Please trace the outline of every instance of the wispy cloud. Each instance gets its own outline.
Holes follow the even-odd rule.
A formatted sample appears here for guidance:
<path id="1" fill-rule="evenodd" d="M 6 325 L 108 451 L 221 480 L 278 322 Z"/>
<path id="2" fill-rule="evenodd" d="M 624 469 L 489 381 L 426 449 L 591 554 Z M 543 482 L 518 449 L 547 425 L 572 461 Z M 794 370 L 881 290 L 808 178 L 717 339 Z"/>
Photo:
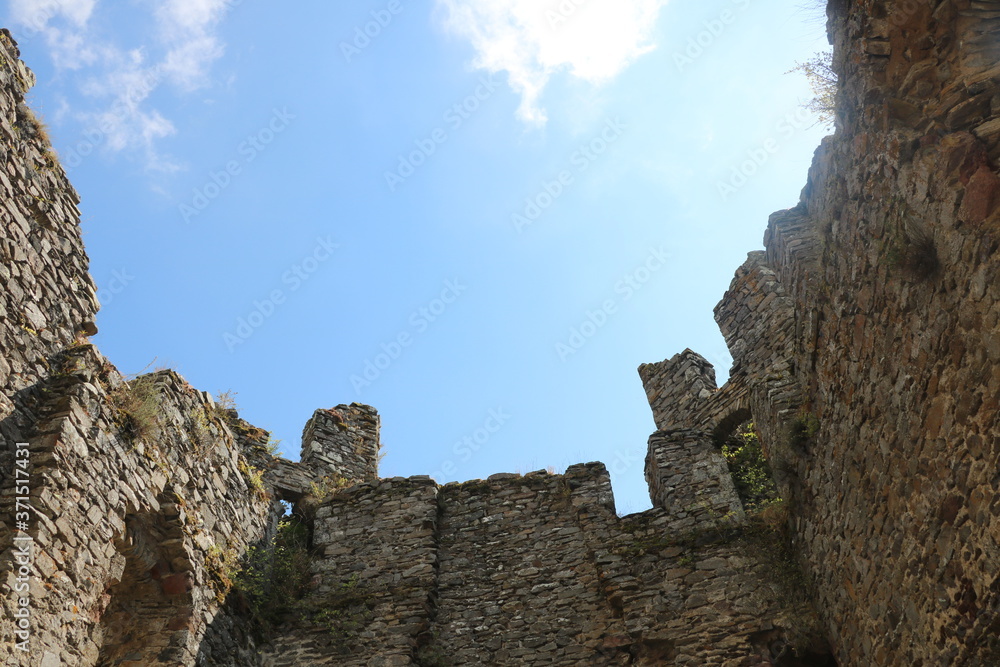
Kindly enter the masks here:
<path id="1" fill-rule="evenodd" d="M 612 79 L 637 58 L 654 48 L 652 35 L 658 15 L 667 0 L 502 0 L 436 0 L 443 10 L 444 24 L 448 30 L 470 41 L 476 52 L 474 66 L 493 72 L 507 72 L 510 87 L 522 96 L 517 114 L 526 124 L 541 125 L 548 120 L 540 99 L 552 75 L 565 70 L 572 76 L 596 84 Z"/>
<path id="2" fill-rule="evenodd" d="M 193 90 L 207 85 L 209 66 L 223 54 L 224 49 L 214 30 L 233 0 L 169 0 L 155 11 L 162 39 L 170 46 L 164 61 L 164 70 L 174 83 L 186 90 Z"/>
<path id="3" fill-rule="evenodd" d="M 216 33 L 218 25 L 232 4 L 232 0 L 167 0 L 158 4 L 139 3 L 149 9 L 153 30 L 145 32 L 151 36 L 138 47 L 108 40 L 107 32 L 94 29 L 94 13 L 103 13 L 109 20 L 125 8 L 113 2 L 100 3 L 96 0 L 8 0 L 9 18 L 24 37 L 43 36 L 56 69 L 72 72 L 78 95 L 71 93 L 59 116 L 74 118 L 84 126 L 84 134 L 99 132 L 105 149 L 114 152 L 129 150 L 144 153 L 148 168 L 173 172 L 178 166 L 158 153 L 156 141 L 175 133 L 175 125 L 159 110 L 150 106 L 149 99 L 153 92 L 168 82 L 181 95 L 209 86 L 211 65 L 224 54 L 224 46 Z"/>
<path id="4" fill-rule="evenodd" d="M 61 17 L 78 27 L 83 27 L 89 20 L 95 7 L 97 0 L 10 0 L 10 16 L 12 21 L 21 26 L 34 30 L 41 30 L 54 18 Z"/>

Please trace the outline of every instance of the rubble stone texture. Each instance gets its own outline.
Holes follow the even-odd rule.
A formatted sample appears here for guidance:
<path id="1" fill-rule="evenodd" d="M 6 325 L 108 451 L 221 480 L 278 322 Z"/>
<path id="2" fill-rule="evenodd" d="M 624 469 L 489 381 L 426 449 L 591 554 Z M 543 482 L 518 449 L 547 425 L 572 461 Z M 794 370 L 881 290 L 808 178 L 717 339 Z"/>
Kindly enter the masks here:
<path id="1" fill-rule="evenodd" d="M 379 415 L 357 403 L 318 410 L 306 426 L 300 463 L 272 457 L 267 436 L 169 370 L 127 380 L 87 341 L 98 306 L 80 236 L 78 199 L 23 98 L 33 80 L 8 32 L 0 31 L 0 218 L 0 386 L 0 663 L 19 666 L 566 665 L 827 665 L 986 666 L 1000 664 L 1000 424 L 1000 299 L 998 295 L 1000 213 L 1000 2 L 964 0 L 834 0 L 828 10 L 838 87 L 835 133 L 819 147 L 799 204 L 770 217 L 763 251 L 750 253 L 714 313 L 735 360 L 726 385 L 717 388 L 714 369 L 692 350 L 639 368 L 655 423 L 645 467 L 654 509 L 618 518 L 607 472 L 599 462 L 571 466 L 563 476 L 539 472 L 439 486 L 427 477 L 378 478 Z M 302 614 L 262 635 L 232 579 L 249 549 L 270 545 L 282 507 L 288 500 L 307 521 L 312 548 Z M 748 419 L 754 421 L 785 502 L 783 511 L 764 517 L 744 513 L 718 445 Z M 17 442 L 28 442 L 32 478 L 31 651 L 16 648 L 17 583 L 14 464 Z"/>

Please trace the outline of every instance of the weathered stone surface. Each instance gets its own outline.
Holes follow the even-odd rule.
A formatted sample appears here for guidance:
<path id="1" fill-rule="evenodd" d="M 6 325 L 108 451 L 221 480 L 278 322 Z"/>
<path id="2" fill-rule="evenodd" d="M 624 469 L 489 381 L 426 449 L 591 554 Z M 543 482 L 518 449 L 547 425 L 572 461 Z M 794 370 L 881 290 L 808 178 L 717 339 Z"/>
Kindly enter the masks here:
<path id="1" fill-rule="evenodd" d="M 363 482 L 377 479 L 377 465 L 380 446 L 379 441 L 380 420 L 377 412 L 371 407 L 355 403 L 350 405 L 341 405 L 329 410 L 317 410 L 304 429 L 301 459 L 303 466 L 312 471 L 315 478 L 341 479 L 347 482 Z"/>

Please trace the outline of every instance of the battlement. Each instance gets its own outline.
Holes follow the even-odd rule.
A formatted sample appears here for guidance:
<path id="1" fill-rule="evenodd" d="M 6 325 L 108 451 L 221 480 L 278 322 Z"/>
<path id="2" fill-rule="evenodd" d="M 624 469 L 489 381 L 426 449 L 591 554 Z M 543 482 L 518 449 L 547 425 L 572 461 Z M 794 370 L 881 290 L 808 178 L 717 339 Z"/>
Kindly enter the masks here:
<path id="1" fill-rule="evenodd" d="M 666 361 L 639 365 L 638 371 L 653 412 L 654 421 L 658 429 L 664 430 L 677 426 L 690 426 L 692 415 L 717 389 L 714 367 L 706 359 L 688 349 Z"/>
<path id="2" fill-rule="evenodd" d="M 341 478 L 349 482 L 364 482 L 378 479 L 380 417 L 376 410 L 369 406 L 354 403 L 349 405 L 339 405 L 334 408 L 317 410 L 304 428 L 302 440 L 301 462 L 311 473 L 314 479 L 329 478 Z"/>

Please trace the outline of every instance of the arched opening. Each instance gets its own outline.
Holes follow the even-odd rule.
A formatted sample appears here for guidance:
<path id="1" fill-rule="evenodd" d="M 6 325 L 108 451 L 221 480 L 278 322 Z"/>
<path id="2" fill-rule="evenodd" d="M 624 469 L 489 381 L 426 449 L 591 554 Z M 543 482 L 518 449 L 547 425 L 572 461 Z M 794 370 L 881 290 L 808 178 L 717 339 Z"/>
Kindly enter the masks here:
<path id="1" fill-rule="evenodd" d="M 125 518 L 126 531 L 115 540 L 117 555 L 112 559 L 117 568 L 111 574 L 112 584 L 105 594 L 106 606 L 101 614 L 102 642 L 97 664 L 103 667 L 136 667 L 155 664 L 185 664 L 192 658 L 188 641 L 194 618 L 191 590 L 194 582 L 189 560 L 185 553 L 179 508 L 161 496 L 160 513 L 130 515 Z"/>
<path id="2" fill-rule="evenodd" d="M 756 652 L 765 662 L 773 667 L 837 667 L 838 663 L 829 644 L 824 640 L 816 640 L 805 646 L 793 646 L 788 640 L 785 632 L 780 629 L 774 629 L 769 631 L 758 633 L 751 636 L 750 641 Z"/>
<path id="3" fill-rule="evenodd" d="M 741 409 L 720 422 L 714 432 L 715 439 L 721 450 L 738 496 L 746 513 L 751 514 L 762 510 L 780 501 L 780 495 L 769 464 L 765 456 L 759 436 L 754 427 L 749 410 Z"/>

